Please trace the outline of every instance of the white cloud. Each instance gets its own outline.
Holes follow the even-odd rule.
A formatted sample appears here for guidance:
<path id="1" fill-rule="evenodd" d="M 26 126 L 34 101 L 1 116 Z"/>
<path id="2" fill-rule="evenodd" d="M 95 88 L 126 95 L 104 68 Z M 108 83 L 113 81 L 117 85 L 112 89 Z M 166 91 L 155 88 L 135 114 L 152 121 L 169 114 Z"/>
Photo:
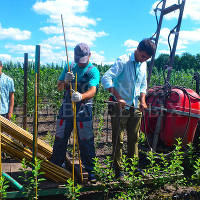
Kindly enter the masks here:
<path id="1" fill-rule="evenodd" d="M 97 38 L 109 35 L 103 31 L 98 32 L 88 27 L 91 26 L 96 26 L 97 22 L 102 20 L 99 18 L 95 19 L 86 17 L 86 14 L 88 9 L 89 1 L 87 0 L 45 0 L 36 2 L 33 6 L 33 10 L 39 14 L 48 16 L 48 20 L 46 21 L 50 24 L 54 24 L 49 26 L 41 27 L 40 30 L 47 34 L 52 34 L 52 36 L 47 39 L 42 41 L 42 44 L 51 45 L 54 48 L 48 48 L 48 54 L 51 55 L 51 59 L 55 58 L 54 57 L 53 53 L 55 53 L 57 58 L 62 58 L 65 54 L 59 53 L 54 50 L 61 48 L 63 49 L 63 52 L 65 52 L 63 30 L 62 31 L 61 15 L 62 13 L 65 30 L 67 46 L 69 49 L 74 48 L 76 44 L 82 42 L 87 43 L 90 47 L 95 46 L 95 42 Z M 100 54 L 95 52 L 93 59 L 98 62 L 103 58 Z"/>
<path id="2" fill-rule="evenodd" d="M 26 30 L 21 31 L 20 29 L 16 28 L 11 28 L 13 27 L 7 28 L 3 28 L 0 23 L 0 40 L 6 39 L 19 40 L 26 40 L 30 38 L 31 36 L 31 32 Z"/>
<path id="3" fill-rule="evenodd" d="M 57 50 L 61 49 L 59 48 L 55 48 L 55 47 L 48 44 L 40 44 L 40 50 L 41 56 L 40 54 L 41 63 L 50 63 L 55 62 L 57 63 L 67 59 L 66 58 L 65 51 L 61 50 L 63 51 L 58 52 Z M 20 44 L 16 45 L 10 44 L 8 44 L 4 46 L 6 47 L 4 48 L 9 49 L 10 52 L 17 54 L 24 54 L 24 52 L 28 53 L 29 59 L 34 60 L 35 56 L 35 51 L 36 47 L 32 45 L 24 45 Z M 72 56 L 73 52 L 68 51 L 70 60 L 71 59 L 73 58 Z M 17 58 L 11 58 L 17 60 L 20 57 L 15 57 Z"/>
<path id="4" fill-rule="evenodd" d="M 51 61 L 49 62 L 60 63 L 64 61 L 65 63 L 67 60 L 65 51 L 62 51 L 56 52 L 52 50 L 54 49 L 50 48 L 45 48 L 41 47 L 41 54 L 42 62 L 48 62 L 49 58 L 51 58 Z M 98 64 L 104 63 L 105 59 L 104 56 L 99 53 L 95 51 L 91 51 L 91 55 L 90 62 Z M 74 59 L 74 52 L 73 50 L 69 50 L 68 53 L 69 61 L 73 61 Z"/>
<path id="5" fill-rule="evenodd" d="M 29 56 L 34 56 L 35 50 L 35 46 L 31 45 L 24 45 L 20 44 L 16 45 L 10 44 L 5 45 L 5 48 L 8 49 L 9 49 L 10 52 L 20 54 L 28 53 L 31 55 Z"/>
<path id="6" fill-rule="evenodd" d="M 107 61 L 103 62 L 103 65 L 113 65 L 115 62 L 115 60 L 111 61 Z"/>
<path id="7" fill-rule="evenodd" d="M 66 54 L 65 50 L 63 50 L 55 49 L 55 47 L 49 44 L 46 44 L 44 43 L 40 45 L 41 47 L 40 51 L 41 55 L 40 56 L 41 64 L 52 63 L 60 63 L 64 61 L 65 63 L 67 60 Z M 21 45 L 23 44 L 13 45 L 10 44 L 5 46 L 6 49 L 9 49 L 10 52 L 17 54 L 22 54 L 25 52 L 27 52 L 29 56 L 29 60 L 35 60 L 35 46 L 31 45 Z M 95 51 L 91 51 L 91 57 L 90 61 L 93 63 L 100 64 L 105 63 L 105 57 L 103 56 L 104 52 L 102 51 L 99 52 L 99 53 Z M 74 51 L 72 50 L 68 50 L 68 53 L 69 61 L 73 61 L 74 59 Z M 0 58 L 2 58 L 2 60 L 11 60 L 11 56 L 6 54 L 0 54 Z M 16 62 L 23 62 L 24 57 L 12 57 L 12 60 Z"/>
<path id="8" fill-rule="evenodd" d="M 135 48 L 130 48 L 125 50 L 128 52 L 133 52 L 137 49 Z"/>
<path id="9" fill-rule="evenodd" d="M 47 0 L 43 2 L 36 2 L 33 7 L 33 8 L 37 13 L 42 14 L 48 15 L 49 17 L 48 21 L 52 23 L 60 24 L 61 22 L 61 14 L 63 15 L 63 19 L 65 26 L 79 26 L 86 27 L 90 25 L 96 25 L 96 21 L 85 16 L 80 16 L 80 14 L 86 13 L 88 5 L 89 4 L 87 0 L 55 0 L 53 1 Z M 96 19 L 99 20 L 99 19 L 100 18 Z"/>
<path id="10" fill-rule="evenodd" d="M 181 39 L 189 41 L 194 42 L 200 41 L 200 27 L 199 29 L 188 31 L 183 31 L 185 30 L 181 31 L 180 32 L 180 37 Z"/>
<path id="11" fill-rule="evenodd" d="M 13 57 L 12 60 L 12 62 L 17 63 L 24 63 L 24 57 Z M 29 57 L 29 62 L 32 61 L 34 61 L 33 57 L 31 60 Z"/>
<path id="12" fill-rule="evenodd" d="M 169 54 L 169 50 L 159 50 L 159 52 L 158 50 L 159 54 Z"/>
<path id="13" fill-rule="evenodd" d="M 91 51 L 91 56 L 90 61 L 93 63 L 97 64 L 101 64 L 105 62 L 105 57 L 104 56 L 100 54 L 95 51 Z"/>
<path id="14" fill-rule="evenodd" d="M 124 42 L 124 46 L 130 48 L 136 48 L 138 45 L 139 44 L 138 41 L 133 40 L 129 39 Z"/>
<path id="15" fill-rule="evenodd" d="M 47 27 L 43 27 L 39 29 L 47 34 L 61 34 L 62 33 L 62 29 L 60 26 L 60 28 L 56 26 L 45 26 Z"/>
<path id="16" fill-rule="evenodd" d="M 200 28 L 190 31 L 180 31 L 178 40 L 177 49 L 177 50 L 181 50 L 186 49 L 189 44 L 197 42 L 200 42 L 200 36 L 199 38 L 200 32 Z M 162 30 L 161 28 L 159 43 L 162 44 L 168 45 L 168 35 L 170 31 L 168 28 L 163 28 Z M 173 44 L 174 38 L 174 34 L 171 34 L 170 41 L 171 47 Z"/>
<path id="17" fill-rule="evenodd" d="M 104 54 L 104 51 L 101 51 L 98 53 L 103 54 Z"/>
<path id="18" fill-rule="evenodd" d="M 199 21 L 200 19 L 200 5 L 199 0 L 186 0 L 185 6 L 184 9 L 183 18 L 191 18 L 193 20 Z M 165 14 L 165 18 L 169 20 L 175 18 L 177 18 L 179 14 L 178 9 L 177 11 L 170 13 L 166 15 Z M 176 0 L 177 1 L 171 0 L 167 0 L 166 3 L 166 7 L 168 7 L 174 4 L 177 4 L 178 1 Z M 153 5 L 151 10 L 150 13 L 154 15 L 154 11 L 153 10 L 160 1 L 156 1 Z M 160 9 L 162 6 L 162 2 L 159 6 Z"/>
<path id="19" fill-rule="evenodd" d="M 124 42 L 124 46 L 127 47 L 126 51 L 129 52 L 134 52 L 136 50 L 139 43 L 140 42 L 133 40 L 129 39 Z"/>
<path id="20" fill-rule="evenodd" d="M 0 60 L 2 61 L 11 60 L 11 55 L 7 54 L 0 54 Z"/>
<path id="21" fill-rule="evenodd" d="M 107 35 L 106 33 L 102 31 L 103 32 L 96 32 L 92 30 L 83 28 L 75 27 L 71 27 L 67 29 L 66 33 L 66 37 L 67 45 L 71 47 L 74 47 L 76 44 L 84 41 L 86 43 L 90 46 L 92 46 L 94 45 L 94 41 L 99 37 L 105 36 Z M 52 45 L 63 46 L 64 46 L 64 36 L 62 35 L 58 35 L 60 36 L 54 36 L 42 42 Z"/>

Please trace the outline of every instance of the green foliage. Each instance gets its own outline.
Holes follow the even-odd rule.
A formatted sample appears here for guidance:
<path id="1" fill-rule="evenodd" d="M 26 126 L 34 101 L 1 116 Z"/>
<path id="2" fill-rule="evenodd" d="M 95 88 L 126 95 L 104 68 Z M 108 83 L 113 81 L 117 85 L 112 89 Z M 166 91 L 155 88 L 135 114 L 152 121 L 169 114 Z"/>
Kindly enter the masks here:
<path id="1" fill-rule="evenodd" d="M 57 80 L 62 70 L 62 67 L 46 65 L 47 66 L 41 66 L 40 69 L 39 90 L 39 104 L 40 108 L 44 108 L 46 105 L 51 106 L 57 113 L 57 111 L 61 104 L 62 94 L 63 93 L 58 92 L 57 89 Z M 23 76 L 24 78 L 23 64 L 19 63 L 15 63 L 9 62 L 4 64 L 3 72 L 13 78 L 16 92 L 15 93 L 15 106 L 23 106 L 24 87 L 24 83 Z M 30 61 L 28 68 L 28 106 L 27 104 L 28 110 L 28 114 L 33 114 L 34 106 L 34 86 L 35 82 L 34 69 L 34 64 Z"/>
<path id="2" fill-rule="evenodd" d="M 34 163 L 30 162 L 27 162 L 24 157 L 21 163 L 22 164 L 22 168 L 20 168 L 20 172 L 21 170 L 24 174 L 24 176 L 20 176 L 20 177 L 24 184 L 23 185 L 25 189 L 25 190 L 23 193 L 27 195 L 27 197 L 31 199 L 34 197 L 34 199 L 38 199 L 38 193 L 39 187 L 38 189 L 40 182 L 46 180 L 43 178 L 39 178 L 40 175 L 44 174 L 44 172 L 40 172 L 41 164 L 42 161 L 36 158 L 35 156 L 35 161 Z M 31 172 L 28 168 L 28 166 L 32 166 L 32 170 Z"/>
<path id="3" fill-rule="evenodd" d="M 200 160 L 194 156 L 190 147 L 188 153 L 184 154 L 181 148 L 181 141 L 178 140 L 174 150 L 169 156 L 162 154 L 156 154 L 152 152 L 148 152 L 147 156 L 149 163 L 143 171 L 153 180 L 153 188 L 161 188 L 167 183 L 178 185 L 185 183 L 185 178 L 175 178 L 179 175 L 183 173 L 183 156 L 188 156 L 190 162 L 189 164 L 194 172 L 191 177 L 195 184 L 199 184 L 199 176 Z M 53 108 L 55 113 L 57 112 L 61 104 L 63 93 L 57 91 L 57 80 L 62 70 L 62 66 L 51 64 L 51 65 L 40 66 L 39 104 L 40 108 L 50 107 Z M 129 186 L 117 183 L 120 188 L 115 197 L 117 199 L 145 199 L 145 196 L 148 191 L 148 187 L 143 184 L 143 180 L 140 174 L 136 170 L 138 163 L 137 158 L 128 159 L 124 156 L 122 159 L 122 167 L 125 174 L 124 178 L 129 184 Z M 186 53 L 181 56 L 175 56 L 174 66 L 171 75 L 170 84 L 172 85 L 183 86 L 195 90 L 195 81 L 193 81 L 194 72 L 200 72 L 200 53 L 195 56 Z M 9 75 L 14 79 L 16 92 L 15 93 L 15 106 L 22 106 L 24 89 L 23 82 L 23 65 L 19 63 L 15 63 L 9 62 L 4 65 L 4 73 Z M 101 165 L 100 161 L 95 157 L 95 172 L 100 182 L 106 189 L 103 191 L 106 193 L 113 189 L 111 182 L 116 181 L 113 170 L 110 166 L 112 162 L 108 156 Z M 94 116 L 99 120 L 97 132 L 98 131 L 99 135 L 102 131 L 103 125 L 103 117 L 107 108 L 107 104 L 104 101 L 109 99 L 109 92 L 104 89 L 100 83 L 98 91 L 94 98 L 93 111 Z M 25 181 L 26 193 L 32 195 L 34 190 L 38 185 L 41 180 L 35 181 L 39 174 L 40 162 L 37 167 L 32 165 L 35 169 L 30 178 L 27 163 L 24 159 L 22 162 L 22 171 L 24 171 L 24 176 L 20 177 Z M 155 61 L 155 66 L 152 73 L 150 87 L 164 84 L 164 81 L 162 69 L 168 61 L 168 55 L 160 55 Z M 32 114 L 34 107 L 34 63 L 29 63 L 28 76 L 28 114 Z M 68 180 L 68 185 L 67 185 L 69 198 L 78 198 L 80 191 L 79 186 L 73 188 L 72 181 Z M 110 66 L 106 65 L 96 65 L 100 72 L 101 77 L 108 70 Z M 46 138 L 52 145 L 54 140 L 49 133 Z M 142 143 L 146 140 L 143 134 L 139 142 Z"/>
<path id="4" fill-rule="evenodd" d="M 4 178 L 6 177 L 2 176 L 0 178 L 0 197 L 2 198 L 6 198 L 7 196 L 7 189 L 9 186 L 9 182 Z"/>
<path id="5" fill-rule="evenodd" d="M 12 122 L 15 123 L 16 123 L 16 115 L 14 114 L 12 114 L 11 119 Z"/>
<path id="6" fill-rule="evenodd" d="M 73 181 L 71 178 L 67 180 L 67 185 L 64 185 L 67 190 L 67 192 L 65 194 L 66 197 L 73 200 L 78 200 L 79 195 L 80 197 L 80 191 L 81 187 L 78 183 L 76 186 L 73 186 Z"/>
<path id="7" fill-rule="evenodd" d="M 124 173 L 124 179 L 128 184 L 129 185 L 124 185 L 122 184 L 121 186 L 123 193 L 120 194 L 120 196 L 117 196 L 117 199 L 123 199 L 125 195 L 126 197 L 126 199 L 132 199 L 141 200 L 145 199 L 148 189 L 145 186 L 144 188 L 144 183 L 143 178 L 144 178 L 137 169 L 138 167 L 138 159 L 135 155 L 133 158 L 128 158 L 124 155 L 122 159 L 122 169 Z M 145 175 L 147 175 L 144 170 Z"/>
<path id="8" fill-rule="evenodd" d="M 199 185 L 200 185 L 200 158 L 198 158 L 195 162 L 194 167 L 195 171 L 194 169 L 194 174 L 192 176 L 192 180 L 196 181 L 196 184 Z"/>
<path id="9" fill-rule="evenodd" d="M 42 139 L 48 143 L 52 148 L 54 143 L 55 138 L 55 134 L 54 136 L 49 130 L 47 133 Z"/>
<path id="10" fill-rule="evenodd" d="M 98 91 L 94 98 L 93 111 L 93 115 L 94 115 L 98 118 L 99 116 L 103 116 L 107 107 L 107 104 L 103 101 L 108 100 L 109 96 L 110 96 L 109 92 L 104 89 L 100 83 Z"/>
<path id="11" fill-rule="evenodd" d="M 61 100 L 63 96 L 63 92 L 59 92 L 57 89 L 57 81 L 59 76 L 63 69 L 63 65 L 59 66 L 52 63 L 52 64 L 41 65 L 39 75 L 39 108 L 51 107 L 56 114 L 61 104 Z M 174 67 L 172 71 L 170 83 L 173 85 L 177 85 L 186 87 L 195 90 L 195 83 L 193 80 L 193 76 L 194 72 L 200 70 L 200 53 L 195 56 L 186 53 L 181 56 L 175 56 L 175 62 Z M 23 67 L 23 63 L 16 63 L 8 62 L 4 64 L 4 73 L 8 75 L 14 79 L 15 87 L 16 90 L 15 95 L 15 106 L 23 106 L 24 84 L 23 78 L 24 76 Z M 167 64 L 169 56 L 165 54 L 161 54 L 155 61 L 155 66 L 152 73 L 150 87 L 163 84 L 164 82 L 162 70 L 163 66 Z M 104 115 L 107 105 L 104 101 L 109 99 L 109 92 L 104 89 L 100 83 L 98 91 L 94 98 L 93 114 L 98 117 L 100 115 Z M 28 114 L 33 114 L 34 106 L 34 82 L 35 78 L 34 73 L 34 63 L 29 61 L 28 70 Z M 94 65 L 99 69 L 101 78 L 108 69 L 109 69 L 110 65 Z"/>
<path id="12" fill-rule="evenodd" d="M 189 53 L 183 53 L 181 56 L 177 55 L 175 56 L 174 61 L 173 69 L 175 69 L 177 71 L 181 70 L 194 69 L 199 70 L 200 68 L 200 54 L 192 55 Z M 155 66 L 159 71 L 162 70 L 165 65 L 169 64 L 169 55 L 167 54 L 160 54 L 156 60 L 155 58 Z"/>
<path id="13" fill-rule="evenodd" d="M 173 152 L 172 150 L 171 158 L 171 162 L 169 166 L 170 173 L 176 175 L 181 174 L 183 173 L 183 169 L 184 169 L 182 165 L 183 163 L 183 156 L 184 152 L 182 151 L 181 150 L 182 147 L 181 146 L 182 142 L 180 138 L 177 139 L 177 144 L 175 144 L 175 148 Z"/>
<path id="14" fill-rule="evenodd" d="M 102 164 L 101 162 L 100 164 L 100 162 L 98 158 L 94 158 L 94 162 L 95 166 L 94 167 L 94 171 L 98 178 L 98 179 L 105 188 L 105 192 L 106 194 L 109 190 L 111 186 L 110 183 L 113 182 L 115 176 L 114 173 L 113 169 L 111 167 L 111 163 L 112 161 L 108 155 Z"/>
<path id="15" fill-rule="evenodd" d="M 102 115 L 99 115 L 99 118 L 97 122 L 97 131 L 98 135 L 101 135 L 104 124 L 104 119 Z"/>

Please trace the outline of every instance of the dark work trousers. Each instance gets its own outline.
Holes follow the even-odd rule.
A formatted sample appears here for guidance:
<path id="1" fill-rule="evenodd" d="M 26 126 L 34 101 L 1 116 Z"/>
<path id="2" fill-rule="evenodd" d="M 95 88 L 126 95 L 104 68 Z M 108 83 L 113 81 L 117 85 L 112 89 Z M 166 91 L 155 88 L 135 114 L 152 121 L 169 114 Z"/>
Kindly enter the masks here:
<path id="1" fill-rule="evenodd" d="M 1 116 L 4 116 L 2 117 L 8 118 L 8 113 L 4 114 L 1 114 Z"/>
<path id="2" fill-rule="evenodd" d="M 81 159 L 83 164 L 84 165 L 87 172 L 89 172 L 93 171 L 94 166 L 93 161 L 94 156 L 95 158 L 94 138 L 92 122 L 92 102 L 88 101 L 89 102 L 81 102 L 77 103 L 77 130 L 79 146 Z M 72 131 L 73 131 L 73 116 L 72 105 L 69 93 L 63 102 L 63 103 L 59 112 L 59 115 L 57 120 L 56 129 L 56 134 L 53 149 L 53 153 L 51 159 L 52 162 L 60 166 L 64 163 L 66 155 L 67 144 Z"/>
<path id="3" fill-rule="evenodd" d="M 127 133 L 127 154 L 128 158 L 132 158 L 135 154 L 138 158 L 138 147 L 139 131 L 141 122 L 142 114 L 138 109 L 136 109 L 130 108 L 129 110 L 123 109 L 120 113 L 120 110 L 118 106 L 118 104 L 116 104 L 112 106 L 112 111 L 110 112 L 111 116 L 112 135 L 112 139 L 113 151 L 112 150 L 114 164 L 113 162 L 113 164 L 115 172 L 117 175 L 121 170 L 121 160 L 122 156 L 123 140 L 124 132 L 126 129 Z"/>

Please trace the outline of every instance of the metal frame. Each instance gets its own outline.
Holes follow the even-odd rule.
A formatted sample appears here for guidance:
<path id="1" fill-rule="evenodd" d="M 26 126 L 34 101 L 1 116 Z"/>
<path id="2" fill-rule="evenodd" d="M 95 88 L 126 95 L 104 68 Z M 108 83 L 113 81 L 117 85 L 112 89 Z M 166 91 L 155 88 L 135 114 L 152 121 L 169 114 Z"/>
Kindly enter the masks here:
<path id="1" fill-rule="evenodd" d="M 149 112 L 153 111 L 151 110 L 156 111 L 163 111 L 167 113 L 175 114 L 185 116 L 193 117 L 198 118 L 200 119 L 200 114 L 192 113 L 187 112 L 173 109 L 162 108 L 160 107 L 153 106 L 150 108 L 145 109 Z"/>
<path id="2" fill-rule="evenodd" d="M 166 1 L 168 0 L 162 0 L 162 7 L 161 9 L 157 8 L 155 11 L 159 10 L 160 12 L 159 22 L 157 28 L 155 35 L 156 35 L 155 41 L 156 49 L 157 51 L 158 39 L 159 41 L 160 32 L 164 15 L 168 14 L 175 11 L 176 10 L 180 10 L 177 24 L 171 33 L 175 34 L 173 45 L 173 47 L 170 53 L 169 68 L 170 66 L 167 76 L 167 81 L 171 80 L 170 79 L 171 74 L 171 70 L 173 66 L 174 62 L 174 58 L 176 50 L 179 34 L 184 9 L 185 3 L 186 0 L 181 0 L 183 1 L 179 4 L 174 4 L 166 8 Z M 154 64 L 155 59 L 155 55 L 153 55 L 151 61 L 148 76 L 147 81 L 148 87 L 149 87 L 152 71 Z"/>

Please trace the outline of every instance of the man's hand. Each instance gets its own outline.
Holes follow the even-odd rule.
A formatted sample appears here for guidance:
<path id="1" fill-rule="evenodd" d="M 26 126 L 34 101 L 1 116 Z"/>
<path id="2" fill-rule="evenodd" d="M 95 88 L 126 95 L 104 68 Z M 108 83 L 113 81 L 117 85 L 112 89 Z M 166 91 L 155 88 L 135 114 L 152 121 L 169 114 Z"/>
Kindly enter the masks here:
<path id="1" fill-rule="evenodd" d="M 73 73 L 74 72 L 67 72 L 65 75 L 65 79 L 63 80 L 67 83 L 71 82 L 75 77 Z"/>
<path id="2" fill-rule="evenodd" d="M 12 113 L 8 112 L 10 113 L 8 113 L 6 118 L 9 120 L 11 119 L 12 115 Z"/>
<path id="3" fill-rule="evenodd" d="M 72 89 L 72 93 L 73 91 L 71 99 L 73 102 L 80 102 L 82 99 L 82 94 L 78 92 L 76 92 L 73 90 Z"/>
<path id="4" fill-rule="evenodd" d="M 140 111 L 143 112 L 146 108 L 147 110 L 147 106 L 146 102 L 141 102 L 140 105 Z"/>
<path id="5" fill-rule="evenodd" d="M 147 106 L 145 98 L 145 93 L 140 93 L 140 108 L 139 108 L 142 113 L 145 109 L 147 109 Z"/>
<path id="6" fill-rule="evenodd" d="M 124 108 L 126 104 L 126 101 L 123 99 L 117 99 L 118 103 L 118 105 L 120 108 Z"/>
<path id="7" fill-rule="evenodd" d="M 107 89 L 110 93 L 116 97 L 118 104 L 119 108 L 124 108 L 126 104 L 126 102 L 119 94 L 117 90 L 113 87 Z"/>

